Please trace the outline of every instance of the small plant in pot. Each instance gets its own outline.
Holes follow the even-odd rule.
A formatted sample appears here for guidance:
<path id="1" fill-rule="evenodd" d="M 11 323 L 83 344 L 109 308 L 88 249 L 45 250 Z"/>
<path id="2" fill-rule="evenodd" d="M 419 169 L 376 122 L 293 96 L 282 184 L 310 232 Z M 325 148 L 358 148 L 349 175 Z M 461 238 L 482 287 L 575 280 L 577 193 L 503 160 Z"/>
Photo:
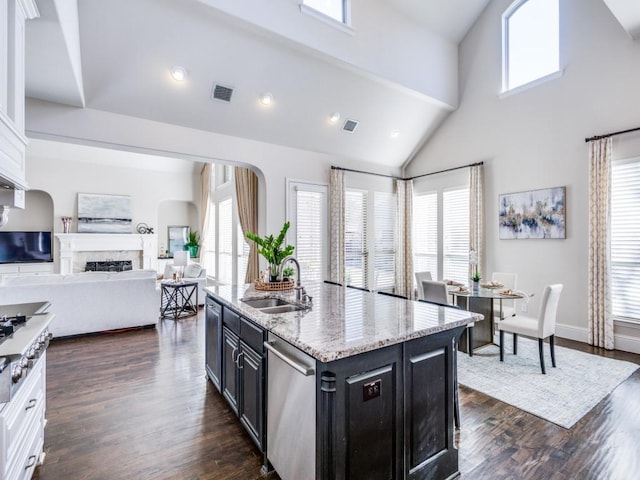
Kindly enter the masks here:
<path id="1" fill-rule="evenodd" d="M 198 256 L 200 244 L 200 236 L 198 231 L 190 231 L 188 235 L 188 241 L 184 244 L 184 249 L 190 251 L 190 258 L 197 258 Z"/>
<path id="2" fill-rule="evenodd" d="M 479 273 L 479 272 L 476 271 L 473 275 L 472 278 L 473 281 L 477 283 L 478 282 L 480 281 L 482 277 L 481 276 Z"/>
<path id="3" fill-rule="evenodd" d="M 265 258 L 269 265 L 269 279 L 271 282 L 280 281 L 278 277 L 281 263 L 286 257 L 292 255 L 294 251 L 294 247 L 290 245 L 283 246 L 284 240 L 287 232 L 290 226 L 290 222 L 285 222 L 278 236 L 269 235 L 264 237 L 260 237 L 252 232 L 247 232 L 245 237 L 255 242 L 259 247 L 257 252 Z"/>
<path id="4" fill-rule="evenodd" d="M 282 275 L 283 275 L 283 281 L 286 281 L 293 278 L 294 274 L 294 270 L 293 267 L 289 266 L 285 266 L 287 267 L 284 267 Z"/>

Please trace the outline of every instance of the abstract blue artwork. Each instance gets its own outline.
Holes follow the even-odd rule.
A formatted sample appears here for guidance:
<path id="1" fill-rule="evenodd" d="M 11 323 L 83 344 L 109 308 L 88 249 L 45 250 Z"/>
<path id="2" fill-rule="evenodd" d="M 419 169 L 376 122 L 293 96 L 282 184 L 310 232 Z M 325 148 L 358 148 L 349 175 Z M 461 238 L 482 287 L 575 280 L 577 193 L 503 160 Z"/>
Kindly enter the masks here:
<path id="1" fill-rule="evenodd" d="M 499 239 L 566 239 L 565 222 L 565 186 L 552 188 L 499 195 Z"/>

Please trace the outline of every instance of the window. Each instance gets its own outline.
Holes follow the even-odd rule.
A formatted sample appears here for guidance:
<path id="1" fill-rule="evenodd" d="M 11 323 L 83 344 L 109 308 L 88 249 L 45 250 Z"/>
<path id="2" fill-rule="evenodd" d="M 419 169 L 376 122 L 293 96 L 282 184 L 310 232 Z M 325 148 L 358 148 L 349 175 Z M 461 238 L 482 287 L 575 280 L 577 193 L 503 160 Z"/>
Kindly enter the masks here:
<path id="1" fill-rule="evenodd" d="M 229 198 L 219 203 L 218 241 L 219 255 L 218 279 L 224 283 L 233 283 L 233 275 L 232 268 L 233 264 L 232 257 L 233 253 L 232 248 L 233 248 L 232 235 L 233 230 L 232 213 L 232 199 Z"/>
<path id="2" fill-rule="evenodd" d="M 348 0 L 302 0 L 301 4 L 332 19 L 344 24 L 349 24 L 348 13 Z"/>
<path id="3" fill-rule="evenodd" d="M 345 278 L 347 285 L 371 289 L 393 291 L 395 284 L 395 246 L 396 224 L 396 195 L 390 191 L 386 192 L 347 188 L 345 194 Z"/>
<path id="4" fill-rule="evenodd" d="M 245 283 L 245 279 L 249 257 L 250 246 L 243 234 L 239 221 L 236 226 L 237 238 L 236 258 L 237 268 L 237 284 L 241 284 Z"/>
<path id="5" fill-rule="evenodd" d="M 414 196 L 413 203 L 413 245 L 414 257 L 413 264 L 414 272 L 430 271 L 433 279 L 439 279 L 438 260 L 438 197 L 437 192 L 432 192 Z"/>
<path id="6" fill-rule="evenodd" d="M 469 253 L 469 187 L 448 190 L 444 190 L 443 196 L 443 278 L 458 281 L 464 283 L 468 283 Z"/>
<path id="7" fill-rule="evenodd" d="M 640 323 L 640 297 L 637 293 L 640 289 L 640 225 L 637 220 L 637 216 L 640 209 L 640 157 L 630 161 L 614 162 L 612 166 L 611 203 L 611 262 L 612 284 L 612 306 L 614 318 Z"/>
<path id="8" fill-rule="evenodd" d="M 516 0 L 503 15 L 503 91 L 508 91 L 542 78 L 559 71 L 559 0 Z"/>
<path id="9" fill-rule="evenodd" d="M 368 254 L 367 247 L 367 192 L 359 190 L 346 190 L 345 195 L 345 274 L 347 286 L 349 285 L 366 288 L 368 283 L 367 258 Z"/>
<path id="10" fill-rule="evenodd" d="M 288 191 L 288 213 L 287 218 L 291 221 L 290 233 L 293 237 L 292 243 L 295 247 L 295 255 L 301 267 L 304 283 L 308 280 L 321 282 L 328 278 L 327 259 L 328 232 L 327 221 L 327 185 L 321 185 L 296 182 L 289 182 Z"/>
<path id="11" fill-rule="evenodd" d="M 374 227 L 375 231 L 374 254 L 374 289 L 392 289 L 395 284 L 395 242 L 396 220 L 396 198 L 394 194 L 386 192 L 374 192 L 374 216 L 375 220 Z"/>
<path id="12" fill-rule="evenodd" d="M 205 267 L 208 275 L 223 283 L 232 284 L 240 284 L 244 283 L 248 259 L 249 246 L 243 235 L 239 222 L 235 194 L 235 185 L 233 179 L 233 167 L 217 164 L 212 169 L 210 208 L 210 213 L 208 221 L 207 238 L 205 244 L 207 251 Z M 226 180 L 222 183 L 216 183 L 215 178 L 219 180 Z"/>

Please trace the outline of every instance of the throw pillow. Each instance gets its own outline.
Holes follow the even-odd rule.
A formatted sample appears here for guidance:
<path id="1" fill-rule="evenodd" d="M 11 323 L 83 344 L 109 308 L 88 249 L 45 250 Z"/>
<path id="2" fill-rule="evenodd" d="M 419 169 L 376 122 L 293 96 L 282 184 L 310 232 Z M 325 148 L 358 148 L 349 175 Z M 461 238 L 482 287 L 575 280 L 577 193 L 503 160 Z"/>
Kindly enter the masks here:
<path id="1" fill-rule="evenodd" d="M 173 275 L 174 269 L 173 265 L 169 263 L 168 262 L 165 266 L 165 268 L 163 276 L 164 279 L 169 279 L 169 280 L 173 279 Z"/>
<path id="2" fill-rule="evenodd" d="M 190 263 L 185 267 L 184 274 L 184 278 L 197 278 L 201 275 L 202 267 L 197 263 Z"/>

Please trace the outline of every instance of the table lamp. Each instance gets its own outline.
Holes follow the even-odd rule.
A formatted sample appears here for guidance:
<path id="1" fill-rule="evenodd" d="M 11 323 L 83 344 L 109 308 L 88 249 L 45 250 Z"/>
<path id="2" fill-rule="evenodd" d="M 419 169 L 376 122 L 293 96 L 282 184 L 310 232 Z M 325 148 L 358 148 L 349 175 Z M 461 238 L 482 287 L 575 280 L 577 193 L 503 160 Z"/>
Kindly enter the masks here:
<path id="1" fill-rule="evenodd" d="M 184 272 L 184 268 L 187 265 L 189 257 L 189 252 L 185 250 L 186 251 L 174 251 L 174 258 L 173 265 L 176 269 L 179 277 L 177 281 L 181 282 L 183 277 Z"/>

